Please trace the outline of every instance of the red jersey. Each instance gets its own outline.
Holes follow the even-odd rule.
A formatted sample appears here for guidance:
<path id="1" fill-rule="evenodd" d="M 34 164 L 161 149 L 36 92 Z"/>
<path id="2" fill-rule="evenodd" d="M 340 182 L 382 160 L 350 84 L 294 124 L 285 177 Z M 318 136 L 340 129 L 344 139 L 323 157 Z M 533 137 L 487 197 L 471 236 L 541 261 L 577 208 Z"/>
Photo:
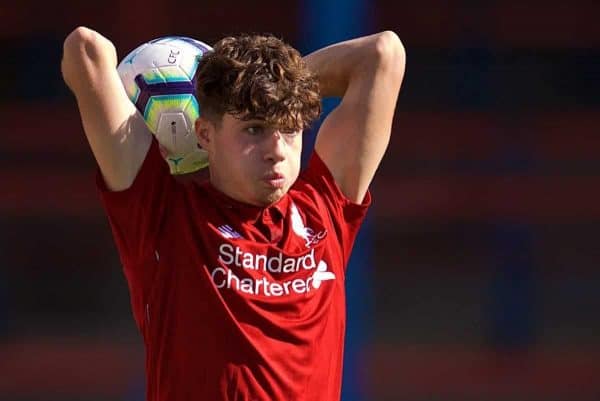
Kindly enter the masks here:
<path id="1" fill-rule="evenodd" d="M 219 192 L 208 183 L 181 183 L 171 176 L 154 140 L 133 185 L 125 191 L 108 191 L 99 173 L 98 184 L 129 286 L 133 315 L 144 340 L 146 353 L 147 399 L 151 401 L 336 401 L 340 399 L 345 322 L 345 269 L 355 237 L 371 200 L 368 193 L 361 205 L 352 203 L 341 193 L 328 169 L 316 153 L 287 194 L 270 207 L 262 208 L 240 203 Z"/>

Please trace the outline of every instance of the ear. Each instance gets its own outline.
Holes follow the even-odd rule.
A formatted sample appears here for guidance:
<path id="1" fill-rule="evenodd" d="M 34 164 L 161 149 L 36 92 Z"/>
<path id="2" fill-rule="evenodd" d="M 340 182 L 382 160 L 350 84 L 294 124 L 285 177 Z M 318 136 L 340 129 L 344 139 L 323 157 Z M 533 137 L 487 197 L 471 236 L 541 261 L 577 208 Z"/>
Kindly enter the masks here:
<path id="1" fill-rule="evenodd" d="M 194 125 L 195 131 L 196 136 L 199 144 L 202 148 L 207 149 L 211 139 L 211 135 L 214 130 L 213 124 L 207 118 L 200 116 L 202 117 L 197 118 Z"/>

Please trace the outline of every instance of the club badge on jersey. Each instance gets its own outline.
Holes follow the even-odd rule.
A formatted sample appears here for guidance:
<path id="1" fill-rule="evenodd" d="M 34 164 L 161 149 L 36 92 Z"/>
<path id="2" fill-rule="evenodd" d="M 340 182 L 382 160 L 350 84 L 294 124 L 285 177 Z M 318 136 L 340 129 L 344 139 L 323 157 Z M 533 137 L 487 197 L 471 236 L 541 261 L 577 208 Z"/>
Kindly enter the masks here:
<path id="1" fill-rule="evenodd" d="M 204 54 L 212 49 L 209 45 L 191 38 L 179 36 L 170 36 L 152 40 L 139 46 L 132 51 L 119 63 L 117 70 L 128 96 L 141 114 L 150 130 L 155 136 L 160 145 L 162 154 L 168 164 L 172 174 L 185 174 L 197 171 L 208 165 L 207 153 L 199 147 L 194 130 L 194 122 L 202 112 L 195 95 L 195 75 L 199 60 Z"/>

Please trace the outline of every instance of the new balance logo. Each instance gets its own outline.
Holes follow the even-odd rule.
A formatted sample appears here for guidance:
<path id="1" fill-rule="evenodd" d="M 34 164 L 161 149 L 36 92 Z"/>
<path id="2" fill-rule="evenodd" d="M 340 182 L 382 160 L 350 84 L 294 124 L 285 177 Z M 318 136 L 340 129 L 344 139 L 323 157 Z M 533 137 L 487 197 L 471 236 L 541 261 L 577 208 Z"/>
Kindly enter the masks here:
<path id="1" fill-rule="evenodd" d="M 243 237 L 236 231 L 231 227 L 228 225 L 223 225 L 218 227 L 219 232 L 221 233 L 224 238 L 232 239 L 241 238 Z"/>

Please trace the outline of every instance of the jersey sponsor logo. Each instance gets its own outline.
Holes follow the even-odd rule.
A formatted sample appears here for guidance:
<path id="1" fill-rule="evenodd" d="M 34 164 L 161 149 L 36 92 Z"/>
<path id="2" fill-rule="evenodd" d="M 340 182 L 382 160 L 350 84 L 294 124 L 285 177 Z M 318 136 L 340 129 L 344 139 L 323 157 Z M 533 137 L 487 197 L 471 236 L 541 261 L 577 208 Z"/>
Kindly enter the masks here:
<path id="1" fill-rule="evenodd" d="M 320 261 L 318 266 L 312 277 L 313 277 L 313 286 L 318 289 L 323 281 L 331 280 L 335 279 L 335 273 L 327 271 L 328 266 L 324 261 Z"/>
<path id="2" fill-rule="evenodd" d="M 320 240 L 324 238 L 326 234 L 326 230 L 315 233 L 313 229 L 306 227 L 301 215 L 298 210 L 298 209 L 292 201 L 290 208 L 292 228 L 293 232 L 298 236 L 304 239 L 306 247 L 309 248 L 317 244 Z"/>
<path id="3" fill-rule="evenodd" d="M 220 289 L 228 289 L 243 293 L 255 295 L 263 295 L 269 297 L 279 297 L 294 294 L 305 294 L 319 289 L 324 281 L 336 279 L 335 273 L 328 271 L 328 264 L 322 260 L 317 263 L 314 249 L 301 256 L 285 256 L 281 251 L 271 256 L 256 254 L 244 251 L 239 247 L 228 243 L 224 243 L 219 246 L 219 260 L 222 264 L 212 270 L 211 277 L 216 287 Z M 260 278 L 250 277 L 241 277 L 234 271 L 242 269 L 275 273 L 289 274 L 301 271 L 314 271 L 309 276 L 287 280 L 275 280 L 264 276 Z"/>
<path id="4" fill-rule="evenodd" d="M 219 246 L 219 261 L 226 265 L 231 265 L 252 270 L 260 270 L 272 273 L 291 273 L 300 271 L 301 269 L 306 270 L 316 269 L 316 264 L 314 254 L 314 249 L 304 255 L 297 257 L 285 257 L 281 251 L 278 251 L 276 255 L 269 257 L 265 255 L 256 254 L 242 250 L 239 246 L 234 246 L 229 243 L 224 243 Z"/>

